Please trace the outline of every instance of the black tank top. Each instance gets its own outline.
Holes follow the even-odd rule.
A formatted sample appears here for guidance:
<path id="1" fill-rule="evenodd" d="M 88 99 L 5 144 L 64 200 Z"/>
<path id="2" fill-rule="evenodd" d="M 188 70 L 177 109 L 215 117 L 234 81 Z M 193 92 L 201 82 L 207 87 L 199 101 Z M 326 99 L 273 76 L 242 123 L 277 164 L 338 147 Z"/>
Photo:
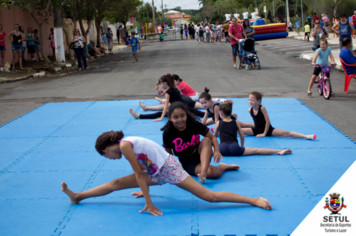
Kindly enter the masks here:
<path id="1" fill-rule="evenodd" d="M 225 122 L 222 120 L 220 120 L 219 123 L 219 129 L 220 143 L 233 143 L 237 142 L 238 143 L 237 137 L 238 127 L 236 123 L 236 120 L 233 120 L 229 122 Z"/>
<path id="2" fill-rule="evenodd" d="M 266 121 L 264 116 L 261 110 L 261 106 L 263 105 L 260 105 L 258 111 L 257 115 L 255 117 L 253 110 L 253 108 L 250 109 L 250 114 L 254 121 L 255 127 L 255 128 L 264 130 L 266 125 Z"/>
<path id="3" fill-rule="evenodd" d="M 213 121 L 215 121 L 215 116 L 213 111 L 212 113 L 209 109 L 206 109 L 206 110 L 208 113 L 208 117 L 212 117 Z M 216 103 L 213 105 L 213 110 L 214 112 L 215 106 L 220 106 L 220 104 Z M 219 115 L 219 120 L 221 120 L 221 118 Z"/>
<path id="4" fill-rule="evenodd" d="M 184 103 L 181 97 L 181 95 L 179 91 L 178 92 L 174 90 L 171 88 L 170 88 L 165 92 L 168 93 L 170 96 L 169 101 L 170 103 L 177 102 L 177 101 L 182 102 Z"/>
<path id="5" fill-rule="evenodd" d="M 14 32 L 13 34 L 13 40 L 12 44 L 14 45 L 18 45 L 22 44 L 22 41 L 19 42 L 17 41 L 22 39 L 22 34 L 20 33 L 21 34 L 17 36 L 17 34 L 16 36 Z"/>

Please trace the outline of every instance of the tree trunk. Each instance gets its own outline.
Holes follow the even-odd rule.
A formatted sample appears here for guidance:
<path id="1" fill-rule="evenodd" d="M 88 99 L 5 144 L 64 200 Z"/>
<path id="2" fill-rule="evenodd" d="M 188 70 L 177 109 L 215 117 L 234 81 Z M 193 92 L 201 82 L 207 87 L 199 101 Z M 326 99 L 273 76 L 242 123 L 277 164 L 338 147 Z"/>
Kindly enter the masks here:
<path id="1" fill-rule="evenodd" d="M 101 18 L 97 17 L 95 20 L 95 24 L 97 32 L 97 44 L 101 43 L 100 42 L 101 36 L 100 38 L 101 34 L 100 27 L 102 20 Z"/>
<path id="2" fill-rule="evenodd" d="M 61 13 L 60 9 L 59 9 L 56 7 L 55 6 L 53 10 L 54 30 L 55 44 L 56 62 L 59 63 L 65 63 L 66 61 L 65 56 L 65 52 L 63 38 L 62 22 Z"/>
<path id="3" fill-rule="evenodd" d="M 43 33 L 42 26 L 46 19 L 48 14 L 49 9 L 52 3 L 52 0 L 48 0 L 48 2 L 46 7 L 44 10 L 44 14 L 41 19 L 40 23 L 35 15 L 36 8 L 37 6 L 35 5 L 30 12 L 31 15 L 35 21 L 38 26 L 40 34 L 40 49 L 41 53 L 44 58 L 46 65 L 50 65 L 51 62 L 50 61 L 47 57 L 47 56 L 44 50 L 44 46 Z"/>
<path id="4" fill-rule="evenodd" d="M 79 22 L 83 37 L 85 38 L 86 42 L 85 41 L 84 46 L 85 52 L 87 57 L 91 57 L 88 52 L 87 43 L 87 39 L 88 41 L 87 37 L 88 33 L 90 30 L 91 20 L 87 21 L 88 28 L 89 29 L 85 30 L 83 24 L 83 22 L 80 18 Z"/>

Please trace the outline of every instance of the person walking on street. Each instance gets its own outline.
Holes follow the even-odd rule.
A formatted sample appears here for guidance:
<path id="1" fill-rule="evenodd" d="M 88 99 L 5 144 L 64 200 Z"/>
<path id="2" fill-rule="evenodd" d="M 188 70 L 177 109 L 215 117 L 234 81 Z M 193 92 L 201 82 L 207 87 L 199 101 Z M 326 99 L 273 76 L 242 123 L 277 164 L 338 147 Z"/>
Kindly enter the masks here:
<path id="1" fill-rule="evenodd" d="M 311 36 L 314 37 L 314 43 L 312 49 L 314 51 L 320 48 L 320 39 L 322 38 L 326 38 L 328 37 L 328 33 L 320 26 L 320 20 L 318 19 L 317 18 L 314 22 L 315 28 L 312 29 L 312 31 Z"/>
<path id="2" fill-rule="evenodd" d="M 22 45 L 23 36 L 21 32 L 19 30 L 19 26 L 20 25 L 16 24 L 14 26 L 14 31 L 13 31 L 9 34 L 9 38 L 12 43 L 13 59 L 12 67 L 13 71 L 15 69 L 16 55 L 17 55 L 19 63 L 19 66 L 21 70 L 23 69 L 22 66 L 22 62 L 21 58 L 23 46 Z"/>
<path id="3" fill-rule="evenodd" d="M 75 29 L 72 38 L 71 42 L 74 43 L 74 50 L 77 57 L 78 63 L 78 69 L 80 70 L 82 69 L 82 65 L 81 58 L 83 59 L 84 69 L 87 69 L 87 64 L 85 52 L 84 45 L 85 41 L 86 42 L 85 38 L 81 35 L 79 29 Z"/>
<path id="4" fill-rule="evenodd" d="M 106 46 L 104 45 L 108 43 L 106 39 L 106 34 L 102 26 L 101 27 L 101 34 L 102 42 L 103 46 Z"/>
<path id="5" fill-rule="evenodd" d="M 120 25 L 119 28 L 119 32 L 121 40 L 121 43 L 124 44 L 125 44 L 126 39 L 125 35 L 126 37 L 124 29 L 123 30 L 122 25 Z"/>
<path id="6" fill-rule="evenodd" d="M 337 25 L 338 26 L 334 28 L 337 30 L 335 31 L 334 29 L 333 31 L 334 33 L 333 34 L 334 39 L 336 34 L 337 37 L 339 37 L 338 33 L 335 32 L 338 31 L 339 30 L 339 26 L 336 24 L 338 24 L 339 20 L 338 16 L 335 14 L 333 20 L 333 25 L 332 30 L 333 28 L 333 27 Z"/>
<path id="7" fill-rule="evenodd" d="M 224 25 L 222 27 L 224 31 L 224 34 L 226 43 L 230 42 L 229 41 L 228 33 L 229 25 L 229 21 L 226 21 Z"/>
<path id="8" fill-rule="evenodd" d="M 242 35 L 245 38 L 247 38 L 247 36 L 245 32 L 243 27 L 239 24 L 237 23 L 237 19 L 235 18 L 232 19 L 232 23 L 230 26 L 228 31 L 231 42 L 232 52 L 233 61 L 234 65 L 234 68 L 237 68 L 236 62 L 236 58 L 238 54 L 239 48 L 239 39 L 242 39 Z M 239 55 L 239 65 L 241 68 L 241 58 Z"/>
<path id="9" fill-rule="evenodd" d="M 210 33 L 210 29 L 208 24 L 207 23 L 205 28 L 206 36 L 206 42 L 209 43 L 210 43 L 210 37 L 211 37 Z"/>
<path id="10" fill-rule="evenodd" d="M 108 46 L 109 54 L 113 54 L 112 50 L 113 48 L 113 33 L 111 29 L 112 28 L 107 28 L 107 32 L 106 35 L 108 43 Z"/>
<path id="11" fill-rule="evenodd" d="M 309 22 L 306 22 L 304 28 L 305 36 L 304 37 L 304 42 L 305 40 L 306 36 L 308 41 L 309 41 L 310 33 L 310 27 Z"/>
<path id="12" fill-rule="evenodd" d="M 340 15 L 340 20 L 334 27 L 333 25 L 333 30 L 340 34 L 339 39 L 340 51 L 343 47 L 342 44 L 342 40 L 345 38 L 352 38 L 351 35 L 355 33 L 355 32 L 354 28 L 352 24 L 348 19 L 344 13 Z M 339 28 L 339 30 L 336 29 L 337 25 Z"/>
<path id="13" fill-rule="evenodd" d="M 180 29 L 181 40 L 183 40 L 183 33 L 184 29 L 182 28 L 184 28 L 183 25 L 184 24 L 181 24 Z"/>
<path id="14" fill-rule="evenodd" d="M 356 11 L 355 9 L 354 14 L 352 17 L 352 22 L 354 30 L 356 31 Z M 356 34 L 354 31 L 354 38 L 353 36 L 354 40 L 356 38 Z"/>
<path id="15" fill-rule="evenodd" d="M 321 20 L 319 16 L 318 17 L 316 13 L 313 13 L 313 29 L 315 26 L 315 20 L 319 20 L 319 24 Z"/>

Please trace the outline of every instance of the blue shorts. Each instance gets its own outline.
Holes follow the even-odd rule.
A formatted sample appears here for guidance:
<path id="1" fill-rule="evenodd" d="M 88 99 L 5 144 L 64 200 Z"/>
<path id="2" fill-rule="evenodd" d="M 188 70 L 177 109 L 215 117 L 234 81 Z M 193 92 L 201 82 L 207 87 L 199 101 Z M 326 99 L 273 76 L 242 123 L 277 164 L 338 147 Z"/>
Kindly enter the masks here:
<path id="1" fill-rule="evenodd" d="M 356 31 L 356 25 L 353 25 L 353 27 Z"/>
<path id="2" fill-rule="evenodd" d="M 237 44 L 235 44 L 231 46 L 232 48 L 232 55 L 233 57 L 237 57 L 239 49 L 239 45 Z"/>
<path id="3" fill-rule="evenodd" d="M 220 153 L 224 156 L 241 156 L 243 155 L 245 151 L 245 147 L 243 147 L 239 146 L 238 142 L 231 143 L 227 143 L 223 142 L 225 143 L 220 143 L 219 148 L 220 146 Z"/>
<path id="4" fill-rule="evenodd" d="M 6 50 L 5 46 L 0 46 L 0 51 L 6 51 Z"/>
<path id="5" fill-rule="evenodd" d="M 137 51 L 137 49 L 132 49 L 132 55 L 135 56 Z"/>
<path id="6" fill-rule="evenodd" d="M 22 43 L 21 45 L 16 45 L 12 44 L 12 51 L 24 50 L 23 49 Z"/>

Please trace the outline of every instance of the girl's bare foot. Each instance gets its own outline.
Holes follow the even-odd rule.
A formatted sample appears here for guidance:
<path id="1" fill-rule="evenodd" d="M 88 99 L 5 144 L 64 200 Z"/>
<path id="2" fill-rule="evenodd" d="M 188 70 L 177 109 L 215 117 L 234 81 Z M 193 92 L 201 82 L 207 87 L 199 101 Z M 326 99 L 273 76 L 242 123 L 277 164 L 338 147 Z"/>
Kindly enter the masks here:
<path id="1" fill-rule="evenodd" d="M 23 70 L 23 67 L 20 67 L 20 70 Z"/>
<path id="2" fill-rule="evenodd" d="M 147 109 L 147 106 L 141 103 L 141 101 L 139 101 L 139 104 L 144 111 L 148 110 Z"/>
<path id="3" fill-rule="evenodd" d="M 221 163 L 218 165 L 222 167 L 226 170 L 224 171 L 233 170 L 239 170 L 240 166 L 238 165 L 233 164 L 229 165 L 224 163 Z"/>
<path id="4" fill-rule="evenodd" d="M 139 114 L 138 114 L 135 112 L 130 108 L 129 110 L 132 116 L 136 119 L 140 118 L 139 117 Z"/>
<path id="5" fill-rule="evenodd" d="M 261 197 L 260 197 L 258 198 L 257 198 L 253 205 L 255 206 L 269 210 L 272 210 L 272 206 L 271 205 L 268 201 L 268 200 Z"/>
<path id="6" fill-rule="evenodd" d="M 199 181 L 202 183 L 205 183 L 206 181 L 206 174 L 198 174 Z"/>
<path id="7" fill-rule="evenodd" d="M 62 182 L 61 185 L 61 190 L 66 194 L 67 194 L 70 199 L 70 202 L 73 204 L 78 204 L 79 202 L 78 198 L 78 194 L 73 192 L 74 191 L 69 190 L 66 183 L 64 182 Z"/>
<path id="8" fill-rule="evenodd" d="M 282 150 L 277 153 L 280 155 L 291 154 L 292 152 L 292 150 L 288 149 L 284 149 L 286 150 Z"/>

